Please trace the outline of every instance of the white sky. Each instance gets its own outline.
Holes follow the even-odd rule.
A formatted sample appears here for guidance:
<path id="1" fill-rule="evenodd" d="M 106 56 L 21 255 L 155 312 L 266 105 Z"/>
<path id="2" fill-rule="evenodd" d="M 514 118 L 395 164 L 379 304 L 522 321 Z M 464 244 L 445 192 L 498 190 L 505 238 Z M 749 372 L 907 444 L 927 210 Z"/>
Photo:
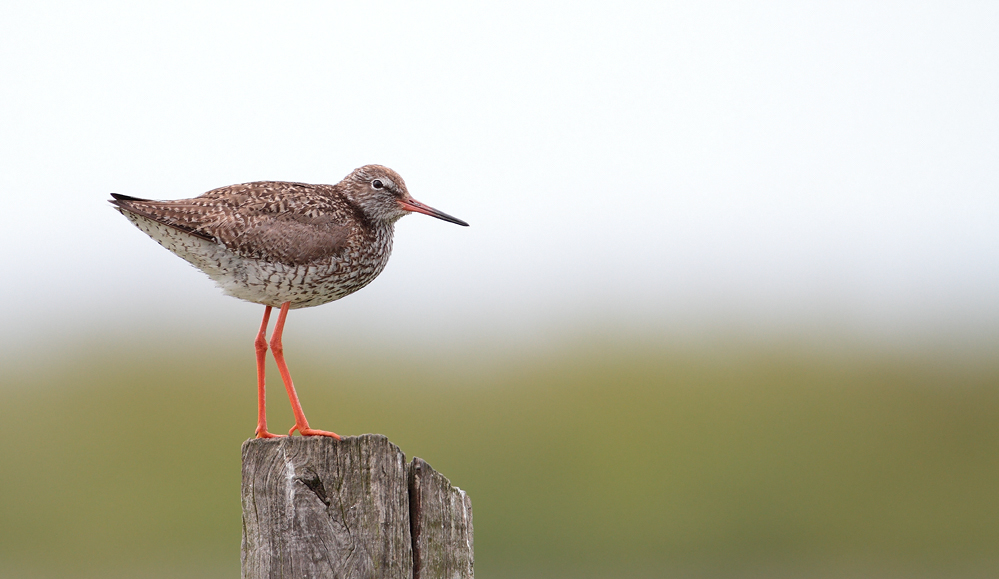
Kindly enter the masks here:
<path id="1" fill-rule="evenodd" d="M 373 285 L 343 301 L 292 315 L 289 326 L 320 341 L 346 335 L 391 336 L 404 342 L 490 340 L 605 324 L 651 328 L 836 326 L 899 335 L 949 328 L 996 330 L 999 317 L 999 2 L 622 2 L 382 3 L 288 2 L 32 2 L 0 3 L 0 245 L 7 278 L 0 288 L 8 319 L 2 344 L 85 327 L 98 339 L 105 327 L 131 333 L 163 327 L 203 334 L 232 330 L 252 341 L 262 308 L 222 296 L 204 276 L 144 236 L 105 204 L 110 191 L 151 198 L 187 198 L 222 185 L 263 179 L 334 183 L 362 163 L 383 163 L 401 172 L 415 198 L 472 223 L 469 229 L 414 215 L 398 224 L 393 262 Z"/>

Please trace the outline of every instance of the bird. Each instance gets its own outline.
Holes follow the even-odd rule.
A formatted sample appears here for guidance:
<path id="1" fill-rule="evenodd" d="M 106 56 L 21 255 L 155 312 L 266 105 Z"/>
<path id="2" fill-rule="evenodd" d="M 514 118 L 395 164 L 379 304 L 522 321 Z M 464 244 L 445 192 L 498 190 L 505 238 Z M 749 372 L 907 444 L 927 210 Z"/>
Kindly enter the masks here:
<path id="1" fill-rule="evenodd" d="M 302 409 L 284 357 L 282 335 L 289 310 L 323 305 L 354 293 L 372 282 L 386 267 L 392 248 L 395 223 L 406 214 L 420 213 L 466 227 L 468 223 L 413 199 L 400 175 L 383 165 L 366 165 L 356 169 L 335 185 L 272 181 L 251 182 L 218 188 L 189 199 L 158 201 L 112 193 L 111 205 L 149 237 L 207 274 L 229 296 L 265 306 L 261 325 L 254 341 L 256 355 L 258 406 L 256 438 L 279 437 L 267 430 L 265 396 L 265 359 L 269 345 L 288 395 L 295 418 L 289 437 L 297 430 L 302 436 L 323 436 L 341 439 L 337 433 L 311 428 Z M 280 309 L 269 343 L 266 336 L 272 309 Z"/>

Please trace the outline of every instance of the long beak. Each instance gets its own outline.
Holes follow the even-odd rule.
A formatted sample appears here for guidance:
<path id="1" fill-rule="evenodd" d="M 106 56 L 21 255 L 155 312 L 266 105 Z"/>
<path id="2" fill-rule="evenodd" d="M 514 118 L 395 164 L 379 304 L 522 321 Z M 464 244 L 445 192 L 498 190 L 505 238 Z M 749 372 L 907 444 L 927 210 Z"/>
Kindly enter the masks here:
<path id="1" fill-rule="evenodd" d="M 463 226 L 468 226 L 468 223 L 417 201 L 414 199 L 410 198 L 405 200 L 401 200 L 400 203 L 405 210 L 425 214 L 446 221 Z"/>

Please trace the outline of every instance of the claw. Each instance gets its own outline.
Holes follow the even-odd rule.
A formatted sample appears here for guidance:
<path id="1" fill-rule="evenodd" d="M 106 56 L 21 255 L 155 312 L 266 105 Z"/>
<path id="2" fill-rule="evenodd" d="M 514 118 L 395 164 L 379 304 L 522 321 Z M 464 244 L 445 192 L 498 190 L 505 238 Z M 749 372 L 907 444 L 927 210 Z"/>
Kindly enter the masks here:
<path id="1" fill-rule="evenodd" d="M 341 437 L 339 435 L 333 432 L 325 431 L 311 428 L 307 426 L 301 427 L 297 424 L 289 430 L 289 436 L 291 436 L 294 431 L 298 430 L 302 436 L 325 436 L 334 438 L 340 441 Z"/>
<path id="2" fill-rule="evenodd" d="M 278 438 L 286 436 L 284 435 L 279 435 L 268 432 L 266 429 L 258 429 L 256 432 L 256 438 Z"/>
<path id="3" fill-rule="evenodd" d="M 300 432 L 302 436 L 324 436 L 331 437 L 339 441 L 341 438 L 337 433 L 309 428 L 303 429 L 299 428 L 299 432 Z"/>

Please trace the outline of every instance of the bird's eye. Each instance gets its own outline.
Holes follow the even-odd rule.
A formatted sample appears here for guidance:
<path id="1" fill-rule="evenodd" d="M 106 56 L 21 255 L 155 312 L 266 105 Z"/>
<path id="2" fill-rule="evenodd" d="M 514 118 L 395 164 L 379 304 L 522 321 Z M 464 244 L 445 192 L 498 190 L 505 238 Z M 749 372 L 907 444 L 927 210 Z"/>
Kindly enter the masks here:
<path id="1" fill-rule="evenodd" d="M 382 189 L 384 186 L 382 181 L 377 179 L 376 179 L 371 182 L 371 186 L 376 189 Z"/>

